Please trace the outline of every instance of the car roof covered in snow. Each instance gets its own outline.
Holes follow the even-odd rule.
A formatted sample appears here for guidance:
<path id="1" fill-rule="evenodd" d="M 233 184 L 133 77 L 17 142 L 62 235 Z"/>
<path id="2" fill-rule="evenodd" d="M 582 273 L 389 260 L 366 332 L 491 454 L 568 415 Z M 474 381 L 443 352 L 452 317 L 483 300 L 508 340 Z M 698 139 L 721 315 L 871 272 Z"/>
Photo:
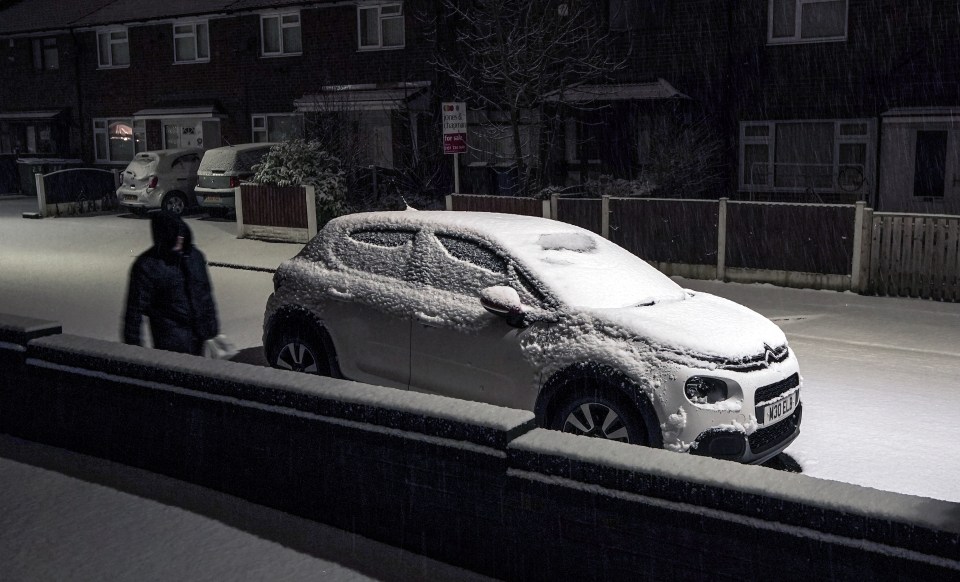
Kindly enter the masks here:
<path id="1" fill-rule="evenodd" d="M 592 232 L 577 226 L 545 218 L 498 213 L 447 211 L 406 211 L 360 213 L 344 216 L 331 221 L 330 228 L 352 230 L 376 225 L 415 229 L 426 227 L 451 235 L 472 235 L 488 241 L 507 252 L 536 277 L 548 285 L 561 300 L 571 305 L 599 307 L 622 307 L 655 301 L 683 299 L 683 289 L 666 276 L 628 251 Z"/>

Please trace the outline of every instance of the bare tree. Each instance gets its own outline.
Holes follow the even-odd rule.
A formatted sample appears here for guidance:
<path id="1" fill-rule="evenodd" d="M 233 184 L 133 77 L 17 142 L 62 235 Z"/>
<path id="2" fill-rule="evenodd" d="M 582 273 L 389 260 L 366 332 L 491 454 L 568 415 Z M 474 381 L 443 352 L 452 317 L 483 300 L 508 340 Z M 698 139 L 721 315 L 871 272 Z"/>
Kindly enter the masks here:
<path id="1" fill-rule="evenodd" d="M 550 132 L 539 131 L 546 125 L 544 106 L 547 97 L 560 95 L 573 84 L 596 82 L 604 79 L 623 65 L 612 56 L 609 48 L 612 43 L 601 12 L 592 1 L 577 0 L 441 0 L 441 12 L 438 16 L 437 33 L 449 45 L 437 52 L 436 65 L 441 73 L 452 81 L 456 97 L 486 111 L 484 126 L 493 134 L 507 130 L 512 160 L 526 184 L 530 182 L 530 172 L 541 152 L 546 150 L 542 142 Z M 531 135 L 524 136 L 523 124 L 537 128 Z"/>

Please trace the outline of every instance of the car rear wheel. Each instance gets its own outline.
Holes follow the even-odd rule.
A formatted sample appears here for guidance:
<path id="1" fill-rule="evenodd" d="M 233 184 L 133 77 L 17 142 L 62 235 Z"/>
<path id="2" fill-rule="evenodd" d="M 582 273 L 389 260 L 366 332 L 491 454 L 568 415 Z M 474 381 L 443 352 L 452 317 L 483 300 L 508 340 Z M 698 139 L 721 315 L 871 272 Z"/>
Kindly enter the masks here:
<path id="1" fill-rule="evenodd" d="M 559 408 L 552 427 L 563 432 L 633 444 L 647 445 L 646 428 L 643 422 L 631 406 L 615 395 L 596 391 L 578 391 Z"/>
<path id="2" fill-rule="evenodd" d="M 327 347 L 321 335 L 310 329 L 296 325 L 292 325 L 285 328 L 275 335 L 268 349 L 268 358 L 270 365 L 276 368 L 325 376 L 336 376 L 336 366 L 331 352 Z"/>
<path id="3" fill-rule="evenodd" d="M 173 212 L 173 214 L 182 215 L 186 208 L 186 200 L 184 196 L 177 192 L 173 192 L 164 197 L 162 204 L 162 210 Z"/>

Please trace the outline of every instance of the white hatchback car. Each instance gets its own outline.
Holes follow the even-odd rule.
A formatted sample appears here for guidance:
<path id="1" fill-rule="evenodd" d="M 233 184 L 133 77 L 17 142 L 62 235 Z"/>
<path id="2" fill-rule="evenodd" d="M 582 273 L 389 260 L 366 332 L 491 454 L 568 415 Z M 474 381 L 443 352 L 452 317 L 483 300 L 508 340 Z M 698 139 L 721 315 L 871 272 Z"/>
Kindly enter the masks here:
<path id="1" fill-rule="evenodd" d="M 265 313 L 263 345 L 270 364 L 277 367 L 531 410 L 540 426 L 584 435 L 752 463 L 762 463 L 787 447 L 798 436 L 801 416 L 799 366 L 782 332 L 773 322 L 743 306 L 709 294 L 687 290 L 623 248 L 585 229 L 548 219 L 489 213 L 400 211 L 353 214 L 332 220 L 299 254 L 279 267 Z"/>
<path id="2" fill-rule="evenodd" d="M 141 213 L 151 209 L 164 209 L 181 215 L 187 208 L 198 205 L 194 191 L 198 181 L 197 173 L 204 151 L 200 148 L 181 148 L 177 149 L 160 150 L 138 153 L 121 174 L 121 183 L 116 192 L 120 204 L 136 213 Z"/>

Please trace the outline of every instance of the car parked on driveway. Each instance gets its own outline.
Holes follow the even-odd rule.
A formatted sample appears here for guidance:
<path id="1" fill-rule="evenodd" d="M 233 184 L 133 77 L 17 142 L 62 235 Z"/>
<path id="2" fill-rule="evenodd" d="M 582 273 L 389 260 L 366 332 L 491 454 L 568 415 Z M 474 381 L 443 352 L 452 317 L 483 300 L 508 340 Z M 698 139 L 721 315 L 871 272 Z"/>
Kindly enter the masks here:
<path id="1" fill-rule="evenodd" d="M 687 290 L 623 248 L 585 229 L 553 220 L 495 213 L 398 211 L 354 214 L 334 219 L 292 259 L 279 266 L 265 312 L 263 341 L 267 360 L 276 367 L 437 394 L 533 411 L 540 426 L 572 433 L 752 463 L 762 463 L 787 447 L 798 435 L 801 416 L 799 364 L 777 325 L 746 307 L 709 294 Z"/>
<path id="2" fill-rule="evenodd" d="M 225 215 L 236 210 L 235 190 L 241 183 L 254 175 L 253 166 L 259 163 L 263 157 L 275 143 L 247 143 L 210 149 L 205 152 L 198 171 L 198 185 L 196 190 L 200 206 L 212 214 Z"/>
<path id="3" fill-rule="evenodd" d="M 204 151 L 200 148 L 180 148 L 137 153 L 121 175 L 121 183 L 116 192 L 119 204 L 134 212 L 141 213 L 151 209 L 162 209 L 181 214 L 188 208 L 197 204 L 194 191 L 197 183 L 197 172 Z"/>

